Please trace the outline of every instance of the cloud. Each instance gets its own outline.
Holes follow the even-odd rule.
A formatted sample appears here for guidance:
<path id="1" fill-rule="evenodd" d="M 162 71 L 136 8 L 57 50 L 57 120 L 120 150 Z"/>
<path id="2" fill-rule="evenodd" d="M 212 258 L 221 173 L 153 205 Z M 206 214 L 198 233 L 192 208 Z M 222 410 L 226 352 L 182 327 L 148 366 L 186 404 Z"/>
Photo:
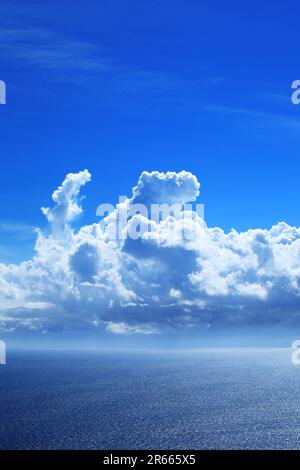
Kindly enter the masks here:
<path id="1" fill-rule="evenodd" d="M 108 323 L 105 328 L 106 331 L 115 334 L 126 335 L 141 334 L 145 335 L 152 334 L 156 333 L 156 329 L 154 328 L 150 325 L 138 325 L 132 326 L 127 324 L 123 322 L 108 322 Z"/>
<path id="2" fill-rule="evenodd" d="M 0 221 L 0 232 L 8 234 L 11 236 L 15 236 L 17 238 L 23 239 L 27 239 L 27 238 L 31 239 L 35 231 L 35 227 L 31 225 L 25 223 L 5 220 L 6 221 Z"/>
<path id="3" fill-rule="evenodd" d="M 81 186 L 85 185 L 92 178 L 87 169 L 76 174 L 72 173 L 68 174 L 62 185 L 55 190 L 52 195 L 52 199 L 55 203 L 54 208 L 42 208 L 42 211 L 55 230 L 64 230 L 67 224 L 73 220 L 78 215 L 83 211 L 78 204 L 78 196 Z"/>
<path id="4" fill-rule="evenodd" d="M 200 185 L 195 176 L 186 171 L 182 171 L 179 173 L 171 172 L 161 173 L 157 171 L 150 172 L 144 171 L 141 175 L 137 184 L 133 189 L 133 195 L 131 202 L 135 204 L 141 203 L 149 206 L 149 204 L 161 204 L 165 203 L 172 204 L 184 204 L 190 201 L 195 201 L 195 200 L 199 194 Z"/>
<path id="5" fill-rule="evenodd" d="M 72 226 L 73 220 L 82 212 L 80 192 L 83 186 L 91 180 L 91 174 L 85 170 L 78 173 L 70 173 L 52 195 L 53 206 L 42 210 L 49 223 L 50 230 L 46 233 L 38 231 L 34 255 L 31 260 L 18 264 L 0 264 L 0 330 L 14 333 L 20 330 L 99 329 L 112 334 L 150 334 L 166 331 L 232 327 L 264 326 L 292 327 L 300 324 L 300 229 L 281 222 L 269 230 L 253 229 L 240 233 L 235 230 L 225 233 L 221 228 L 208 226 L 195 211 L 184 205 L 198 197 L 200 185 L 196 177 L 187 171 L 177 173 L 143 172 L 129 197 L 124 200 L 102 221 L 83 226 L 76 231 Z M 180 204 L 180 211 L 175 214 L 162 214 L 158 220 L 150 220 L 147 210 L 153 204 Z M 115 223 L 121 219 L 124 209 L 130 215 L 116 237 Z M 145 204 L 146 213 L 132 213 L 132 207 Z M 134 227 L 137 236 L 133 238 L 124 237 L 124 233 Z M 152 228 L 143 232 L 142 227 Z"/>
<path id="6" fill-rule="evenodd" d="M 119 97 L 134 94 L 140 94 L 146 92 L 154 98 L 158 95 L 161 99 L 179 86 L 178 79 L 158 70 L 141 68 L 135 64 L 127 63 L 117 57 L 111 48 L 94 40 L 80 40 L 71 33 L 67 34 L 59 30 L 55 30 L 34 26 L 16 29 L 0 25 L 0 50 L 2 59 L 22 66 L 23 74 L 29 73 L 32 81 L 37 74 L 42 74 L 43 80 L 47 82 L 49 87 L 55 84 L 60 85 L 64 84 L 73 85 L 80 88 L 84 86 L 85 96 L 87 92 L 87 84 L 92 90 L 94 95 L 101 95 L 102 100 L 108 93 Z M 56 92 L 60 89 L 56 88 Z"/>

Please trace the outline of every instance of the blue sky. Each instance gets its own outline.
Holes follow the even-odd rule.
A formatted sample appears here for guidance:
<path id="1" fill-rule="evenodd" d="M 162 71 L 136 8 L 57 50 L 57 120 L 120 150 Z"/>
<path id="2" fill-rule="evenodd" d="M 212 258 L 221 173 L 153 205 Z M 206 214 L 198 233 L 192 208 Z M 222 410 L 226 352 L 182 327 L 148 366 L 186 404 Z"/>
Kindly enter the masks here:
<path id="1" fill-rule="evenodd" d="M 90 221 L 94 216 L 96 204 L 102 200 L 115 201 L 119 194 L 128 194 L 142 170 L 178 171 L 185 169 L 195 174 L 202 184 L 201 197 L 206 206 L 206 216 L 209 224 L 229 228 L 269 227 L 280 220 L 297 225 L 299 198 L 298 188 L 300 107 L 290 104 L 291 82 L 299 77 L 296 47 L 299 38 L 296 2 L 230 2 L 166 1 L 87 1 L 84 6 L 67 0 L 47 2 L 4 0 L 1 7 L 0 32 L 1 79 L 7 82 L 8 104 L 0 108 L 1 169 L 0 178 L 2 196 L 1 223 L 31 226 L 43 224 L 40 206 L 48 203 L 50 193 L 68 172 L 89 168 L 97 183 L 86 190 L 85 210 Z M 5 255 L 5 244 L 12 244 L 12 233 L 1 235 L 1 253 L 7 260 L 17 257 L 16 249 L 27 255 L 33 242 L 28 234 L 13 235 L 16 246 Z"/>
<path id="2" fill-rule="evenodd" d="M 291 288 L 279 282 L 278 266 L 289 270 L 289 282 L 295 282 L 295 265 L 282 266 L 281 239 L 296 241 L 288 255 L 292 261 L 299 237 L 291 226 L 299 226 L 300 107 L 291 103 L 291 82 L 300 78 L 297 51 L 299 32 L 297 2 L 220 1 L 214 2 L 202 1 L 164 0 L 157 2 L 142 0 L 96 1 L 76 2 L 65 0 L 47 2 L 2 0 L 0 24 L 0 79 L 7 83 L 7 104 L 0 107 L 0 184 L 2 200 L 0 218 L 0 263 L 17 263 L 32 258 L 36 236 L 35 227 L 50 230 L 40 207 L 52 207 L 51 194 L 70 172 L 80 180 L 80 171 L 86 169 L 92 174 L 92 183 L 82 187 L 82 197 L 74 202 L 84 209 L 74 228 L 97 222 L 96 209 L 101 202 L 117 203 L 120 194 L 129 197 L 143 170 L 150 172 L 151 184 L 156 184 L 152 171 L 180 173 L 183 169 L 196 176 L 201 185 L 199 202 L 205 203 L 206 221 L 209 227 L 217 226 L 227 232 L 233 227 L 240 232 L 250 229 L 269 229 L 281 220 L 290 226 L 287 230 L 282 226 L 274 232 L 250 234 L 245 245 L 257 259 L 263 261 L 265 271 L 257 282 L 249 271 L 234 287 L 238 295 L 253 295 L 252 288 L 259 291 L 258 296 L 271 295 L 270 310 L 276 317 L 276 296 L 270 294 L 275 285 L 286 292 Z M 24 279 L 16 281 L 12 272 L 5 271 L 3 284 L 16 292 L 15 306 L 29 310 L 46 309 L 54 301 L 42 295 L 33 302 L 25 295 Z M 271 282 L 267 274 L 268 264 L 274 257 L 277 270 Z M 75 249 L 93 257 L 92 245 L 70 249 L 70 260 Z M 218 295 L 232 295 L 232 285 L 218 285 Z M 137 326 L 108 324 L 108 329 L 130 331 Z M 287 300 L 289 314 L 293 317 L 297 303 L 294 297 Z M 205 295 L 212 297 L 210 279 L 207 272 Z M 254 306 L 247 301 L 250 321 Z M 44 259 L 45 250 L 38 247 L 39 258 Z M 83 243 L 81 234 L 76 243 Z M 232 296 L 227 307 L 232 308 Z M 235 241 L 242 243 L 243 235 Z"/>

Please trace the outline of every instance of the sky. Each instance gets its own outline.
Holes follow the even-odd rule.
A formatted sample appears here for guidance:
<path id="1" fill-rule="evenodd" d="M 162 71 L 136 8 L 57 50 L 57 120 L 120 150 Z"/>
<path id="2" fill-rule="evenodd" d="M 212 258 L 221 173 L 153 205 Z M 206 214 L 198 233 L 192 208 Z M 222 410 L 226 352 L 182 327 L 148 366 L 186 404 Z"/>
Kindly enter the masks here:
<path id="1" fill-rule="evenodd" d="M 83 240 L 81 229 L 97 222 L 96 209 L 100 203 L 117 203 L 120 195 L 133 199 L 132 190 L 145 170 L 156 185 L 155 172 L 172 172 L 174 182 L 183 170 L 200 182 L 200 193 L 194 192 L 195 199 L 205 205 L 205 220 L 209 228 L 216 227 L 228 233 L 233 227 L 239 235 L 233 243 L 243 244 L 249 256 L 247 268 L 243 263 L 243 257 L 226 265 L 226 282 L 217 294 L 209 291 L 216 280 L 224 277 L 224 266 L 218 266 L 203 279 L 204 266 L 199 267 L 199 256 L 172 254 L 171 258 L 191 262 L 191 271 L 183 273 L 183 280 L 171 279 L 169 271 L 159 273 L 162 290 L 183 292 L 191 300 L 187 277 L 194 272 L 200 289 L 196 302 L 207 302 L 209 306 L 205 326 L 239 327 L 262 324 L 274 326 L 281 322 L 278 318 L 279 301 L 274 292 L 284 290 L 282 312 L 287 313 L 288 325 L 296 323 L 298 304 L 298 264 L 292 264 L 298 254 L 298 234 L 292 227 L 298 227 L 299 190 L 300 107 L 291 103 L 291 82 L 300 78 L 296 47 L 299 41 L 298 13 L 300 8 L 295 1 L 242 2 L 163 0 L 159 2 L 126 0 L 115 1 L 89 0 L 81 4 L 65 0 L 46 2 L 2 0 L 0 20 L 0 77 L 7 85 L 7 105 L 0 105 L 0 187 L 2 202 L 0 216 L 0 258 L 3 290 L 2 313 L 17 330 L 22 315 L 43 318 L 46 310 L 51 312 L 39 330 L 73 328 L 76 323 L 68 310 L 89 310 L 85 293 L 78 293 L 87 279 L 75 279 L 72 300 L 66 298 L 72 256 L 85 244 L 78 256 L 86 249 L 88 259 L 102 255 L 95 239 Z M 40 211 L 42 207 L 56 208 L 51 195 L 70 173 L 80 181 L 83 170 L 89 171 L 91 181 L 83 183 L 70 197 L 66 207 L 79 207 L 77 217 L 63 221 L 64 238 L 74 237 L 67 247 L 59 236 L 62 251 L 70 257 L 61 268 L 50 254 L 54 235 L 52 221 Z M 139 296 L 141 287 L 128 280 L 128 260 L 121 257 L 115 263 L 116 271 L 121 277 L 120 298 L 114 299 L 119 308 L 112 319 L 106 317 L 107 309 L 106 298 L 98 317 L 110 334 L 138 334 L 142 328 L 144 337 L 153 330 L 160 331 L 160 323 L 147 314 L 142 327 L 134 312 L 123 319 L 124 288 Z M 30 292 L 48 281 L 44 264 L 56 266 L 64 281 L 48 296 L 42 287 L 36 298 L 30 298 Z M 248 311 L 247 321 L 233 320 L 216 321 L 215 311 L 232 309 L 238 295 L 238 308 Z M 173 306 L 168 322 L 178 331 L 179 325 Z M 264 272 L 258 273 L 257 261 L 263 249 L 270 254 L 261 256 Z M 266 309 L 268 319 L 259 319 L 252 313 Z M 24 272 L 25 261 L 34 264 L 35 273 Z M 93 300 L 93 314 L 87 318 L 94 322 L 96 295 L 88 294 Z M 160 291 L 152 294 L 158 296 L 160 306 L 165 302 Z M 161 176 L 159 190 L 164 191 L 165 177 Z M 221 235 L 217 249 L 223 250 L 224 241 Z M 254 285 L 256 294 L 249 300 L 249 291 Z M 270 272 L 269 259 L 274 259 L 274 271 Z M 235 273 L 235 286 L 227 277 Z M 56 321 L 48 320 L 54 308 Z M 125 256 L 137 256 L 132 248 Z M 281 251 L 282 246 L 290 247 L 289 253 Z M 7 306 L 8 296 L 14 305 Z M 281 237 L 288 237 L 284 246 Z M 266 231 L 252 233 L 250 229 Z M 41 230 L 37 241 L 37 227 Z M 167 270 L 175 270 L 169 263 Z M 56 295 L 59 307 L 53 299 Z"/>

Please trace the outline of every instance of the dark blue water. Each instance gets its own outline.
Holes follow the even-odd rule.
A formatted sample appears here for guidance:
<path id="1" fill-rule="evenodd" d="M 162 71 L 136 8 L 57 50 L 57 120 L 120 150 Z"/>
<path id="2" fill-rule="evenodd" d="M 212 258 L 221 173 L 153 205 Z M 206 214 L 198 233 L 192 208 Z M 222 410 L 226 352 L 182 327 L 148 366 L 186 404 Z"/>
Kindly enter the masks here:
<path id="1" fill-rule="evenodd" d="M 292 365 L 289 350 L 261 350 L 212 350 L 184 353 L 163 352 L 151 353 L 72 353 L 68 352 L 34 353 L 15 353 L 8 356 L 8 364 L 0 367 L 0 449 L 7 449 L 244 449 L 300 449 L 300 367 Z"/>

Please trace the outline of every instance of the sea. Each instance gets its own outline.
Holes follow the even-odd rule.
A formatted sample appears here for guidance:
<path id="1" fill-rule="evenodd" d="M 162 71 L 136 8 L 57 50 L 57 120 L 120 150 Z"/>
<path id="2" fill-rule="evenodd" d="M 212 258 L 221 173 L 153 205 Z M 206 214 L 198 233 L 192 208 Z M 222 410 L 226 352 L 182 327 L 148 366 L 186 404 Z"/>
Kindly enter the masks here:
<path id="1" fill-rule="evenodd" d="M 8 353 L 7 364 L 0 366 L 0 449 L 144 449 L 148 450 L 189 449 L 300 449 L 300 366 L 292 365 L 290 349 L 254 348 L 229 349 L 134 351 L 19 351 Z"/>

